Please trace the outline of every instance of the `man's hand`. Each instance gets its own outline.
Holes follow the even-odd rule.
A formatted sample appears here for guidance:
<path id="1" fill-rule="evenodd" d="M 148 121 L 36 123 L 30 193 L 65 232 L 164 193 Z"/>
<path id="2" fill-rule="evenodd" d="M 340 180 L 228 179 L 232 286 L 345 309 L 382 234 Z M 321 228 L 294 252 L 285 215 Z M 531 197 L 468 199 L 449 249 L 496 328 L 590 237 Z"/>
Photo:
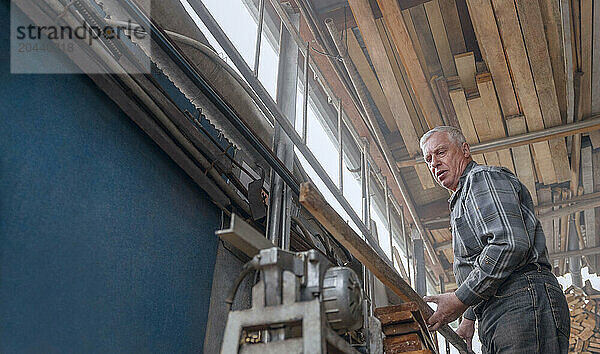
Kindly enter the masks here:
<path id="1" fill-rule="evenodd" d="M 457 319 L 457 318 L 469 307 L 459 300 L 453 292 L 438 295 L 426 296 L 422 299 L 427 302 L 432 302 L 437 304 L 437 309 L 432 316 L 428 319 L 427 323 L 429 326 L 429 330 L 434 331 L 438 330 L 442 326 Z"/>
<path id="2" fill-rule="evenodd" d="M 474 335 L 475 328 L 474 327 L 475 321 L 464 318 L 463 318 L 456 332 L 460 337 L 464 339 L 467 345 L 469 352 L 472 352 L 472 339 Z"/>

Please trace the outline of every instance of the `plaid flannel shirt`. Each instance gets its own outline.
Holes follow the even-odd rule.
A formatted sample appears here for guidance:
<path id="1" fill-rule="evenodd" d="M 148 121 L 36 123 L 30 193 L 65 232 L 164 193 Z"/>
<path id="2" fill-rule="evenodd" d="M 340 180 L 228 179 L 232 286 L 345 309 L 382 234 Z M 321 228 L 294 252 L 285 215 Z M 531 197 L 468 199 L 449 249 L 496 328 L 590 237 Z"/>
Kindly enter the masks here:
<path id="1" fill-rule="evenodd" d="M 470 306 L 463 316 L 474 321 L 473 307 L 494 295 L 499 287 L 512 272 L 528 264 L 536 263 L 551 269 L 546 248 L 545 238 L 541 225 L 534 212 L 534 205 L 529 191 L 510 171 L 504 168 L 480 165 L 472 161 L 465 169 L 459 181 L 459 185 L 449 200 L 451 213 L 451 226 L 453 238 L 454 264 L 453 269 L 459 288 L 454 292 L 462 302 Z"/>

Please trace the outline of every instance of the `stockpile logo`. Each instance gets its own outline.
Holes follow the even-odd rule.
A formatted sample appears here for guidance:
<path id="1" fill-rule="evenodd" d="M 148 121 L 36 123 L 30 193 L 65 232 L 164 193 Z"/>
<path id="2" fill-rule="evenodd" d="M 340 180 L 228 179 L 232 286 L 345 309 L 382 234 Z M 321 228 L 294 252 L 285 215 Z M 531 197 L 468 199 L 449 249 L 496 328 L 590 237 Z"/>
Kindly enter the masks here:
<path id="1" fill-rule="evenodd" d="M 129 18 L 124 10 L 119 9 L 118 13 L 123 20 L 111 20 L 108 14 L 92 0 L 75 0 L 62 7 L 58 13 L 48 9 L 43 13 L 25 0 L 13 0 L 11 4 L 11 72 L 24 74 L 43 73 L 86 73 L 91 74 L 114 73 L 147 73 L 151 71 L 150 59 L 141 48 L 150 48 L 150 36 L 148 30 Z M 56 6 L 58 1 L 49 0 Z"/>

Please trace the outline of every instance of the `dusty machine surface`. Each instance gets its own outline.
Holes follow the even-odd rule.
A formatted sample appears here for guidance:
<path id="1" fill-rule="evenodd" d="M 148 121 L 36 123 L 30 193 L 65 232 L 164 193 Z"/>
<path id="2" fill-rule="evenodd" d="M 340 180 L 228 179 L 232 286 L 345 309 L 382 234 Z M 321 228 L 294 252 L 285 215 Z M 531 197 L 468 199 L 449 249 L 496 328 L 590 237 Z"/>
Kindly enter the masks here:
<path id="1" fill-rule="evenodd" d="M 258 271 L 260 280 L 252 288 L 252 308 L 229 312 L 221 353 L 325 353 L 330 352 L 359 353 L 348 338 L 360 336 L 351 333 L 363 327 L 363 297 L 358 277 L 352 269 L 344 267 L 335 267 L 323 256 L 315 250 L 295 253 L 274 247 L 261 250 L 248 264 L 246 268 L 248 273 L 252 270 Z"/>

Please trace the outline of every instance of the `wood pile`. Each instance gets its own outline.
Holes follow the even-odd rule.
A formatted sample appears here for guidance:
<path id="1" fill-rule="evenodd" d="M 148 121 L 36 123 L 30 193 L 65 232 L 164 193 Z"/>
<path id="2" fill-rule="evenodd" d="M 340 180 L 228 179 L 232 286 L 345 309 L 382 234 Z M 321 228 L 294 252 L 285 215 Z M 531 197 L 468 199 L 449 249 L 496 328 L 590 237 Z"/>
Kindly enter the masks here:
<path id="1" fill-rule="evenodd" d="M 565 290 L 566 297 L 569 307 L 571 322 L 571 333 L 569 347 L 569 352 L 582 353 L 600 353 L 600 329 L 598 325 L 598 301 L 600 301 L 600 293 L 591 287 L 591 285 L 588 280 L 584 289 L 572 286 Z"/>
<path id="2" fill-rule="evenodd" d="M 408 302 L 398 305 L 376 308 L 374 312 L 376 317 L 381 321 L 382 329 L 384 336 L 383 345 L 385 354 L 405 353 L 406 354 L 431 354 L 438 353 L 434 340 L 427 329 L 423 316 L 414 302 Z"/>

